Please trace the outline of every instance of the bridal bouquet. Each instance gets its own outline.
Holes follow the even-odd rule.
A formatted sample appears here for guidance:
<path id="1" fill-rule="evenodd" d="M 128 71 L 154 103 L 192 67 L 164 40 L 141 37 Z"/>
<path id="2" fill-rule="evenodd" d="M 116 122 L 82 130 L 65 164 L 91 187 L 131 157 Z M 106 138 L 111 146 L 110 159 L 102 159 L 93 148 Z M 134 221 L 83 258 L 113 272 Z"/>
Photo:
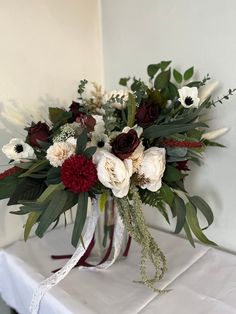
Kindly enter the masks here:
<path id="1" fill-rule="evenodd" d="M 125 89 L 105 94 L 95 83 L 89 95 L 86 80 L 81 81 L 78 90 L 78 99 L 67 108 L 49 107 L 49 121 L 46 116 L 44 121 L 32 121 L 31 125 L 26 126 L 26 138 L 14 138 L 1 149 L 14 165 L 0 175 L 0 199 L 9 198 L 8 205 L 19 204 L 19 209 L 15 214 L 28 216 L 24 233 L 26 240 L 34 225 L 36 235 L 42 237 L 49 228 L 57 225 L 61 215 L 77 204 L 77 211 L 72 234 L 72 246 L 84 245 L 83 231 L 88 213 L 88 201 L 99 197 L 98 210 L 102 215 L 107 200 L 112 197 L 116 206 L 118 215 L 130 236 L 141 245 L 140 271 L 142 280 L 147 286 L 153 288 L 156 281 L 162 278 L 167 269 L 165 256 L 151 235 L 145 223 L 143 212 L 143 204 L 147 204 L 159 210 L 167 222 L 172 218 L 176 219 L 175 233 L 184 232 L 194 247 L 193 235 L 204 244 L 216 245 L 204 235 L 203 230 L 213 223 L 213 212 L 207 203 L 198 195 L 188 195 L 185 179 L 190 173 L 191 163 L 201 164 L 202 156 L 208 146 L 222 146 L 213 140 L 224 133 L 226 128 L 206 133 L 208 127 L 202 118 L 208 109 L 232 95 L 235 90 L 229 90 L 225 96 L 214 101 L 211 96 L 215 83 L 208 83 L 209 75 L 200 81 L 193 81 L 194 70 L 192 66 L 183 73 L 171 68 L 169 60 L 147 66 L 148 83 L 136 78 L 121 78 L 120 83 Z M 154 278 L 149 278 L 145 267 L 149 260 L 155 268 Z M 207 225 L 202 228 L 198 220 L 198 210 L 205 216 Z"/>

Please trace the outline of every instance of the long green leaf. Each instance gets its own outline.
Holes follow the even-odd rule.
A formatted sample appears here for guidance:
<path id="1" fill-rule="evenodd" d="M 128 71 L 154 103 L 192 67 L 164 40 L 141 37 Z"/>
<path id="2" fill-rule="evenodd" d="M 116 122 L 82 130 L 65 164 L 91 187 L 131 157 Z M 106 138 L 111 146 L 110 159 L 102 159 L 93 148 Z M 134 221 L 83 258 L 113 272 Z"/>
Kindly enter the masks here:
<path id="1" fill-rule="evenodd" d="M 82 133 L 81 133 L 77 139 L 76 150 L 76 154 L 82 154 L 84 151 L 86 147 L 87 142 L 88 140 L 87 131 L 85 128 Z"/>
<path id="2" fill-rule="evenodd" d="M 197 123 L 187 124 L 178 124 L 172 123 L 165 125 L 154 125 L 149 127 L 144 130 L 143 135 L 146 138 L 151 138 L 164 137 L 172 135 L 172 134 L 185 132 L 189 130 L 194 129 L 198 127 L 207 127 L 206 123 L 198 122 Z"/>
<path id="3" fill-rule="evenodd" d="M 187 221 L 193 233 L 194 233 L 198 240 L 205 244 L 210 245 L 216 246 L 216 243 L 215 243 L 211 241 L 205 236 L 200 227 L 199 224 L 197 216 L 196 210 L 193 205 L 189 202 L 186 205 L 186 215 Z"/>
<path id="4" fill-rule="evenodd" d="M 173 203 L 174 198 L 174 194 L 171 189 L 167 184 L 163 183 L 161 188 L 160 190 L 160 194 L 164 202 L 165 202 L 171 207 Z"/>
<path id="5" fill-rule="evenodd" d="M 194 239 L 193 239 L 191 231 L 187 222 L 188 221 L 185 221 L 184 228 L 184 230 L 189 241 L 194 248 L 195 248 L 195 246 Z"/>
<path id="6" fill-rule="evenodd" d="M 37 229 L 36 228 L 36 233 L 39 237 L 43 237 L 44 234 L 50 225 L 62 214 L 64 210 L 64 206 L 67 200 L 67 192 L 65 191 L 57 191 L 53 196 L 47 207 L 41 216 L 40 219 Z"/>
<path id="7" fill-rule="evenodd" d="M 26 242 L 28 238 L 30 233 L 33 226 L 37 221 L 41 214 L 41 212 L 31 212 L 28 216 L 26 224 L 24 230 L 24 239 Z"/>
<path id="8" fill-rule="evenodd" d="M 205 217 L 208 223 L 208 227 L 212 224 L 214 220 L 214 216 L 212 211 L 210 207 L 201 197 L 197 196 L 194 196 L 189 198 L 190 202 L 197 208 L 200 210 Z"/>
<path id="9" fill-rule="evenodd" d="M 49 165 L 49 161 L 46 159 L 41 159 L 43 160 L 39 160 L 32 165 L 28 170 L 19 176 L 20 177 L 26 177 L 31 174 L 35 172 L 39 172 L 37 171 L 45 169 L 46 166 Z"/>
<path id="10" fill-rule="evenodd" d="M 64 186 L 62 182 L 61 183 L 49 185 L 46 189 L 40 196 L 37 200 L 37 202 L 44 202 L 50 198 L 56 191 L 64 189 Z"/>
<path id="11" fill-rule="evenodd" d="M 76 216 L 73 231 L 72 238 L 72 242 L 71 242 L 74 247 L 76 247 L 78 243 L 82 233 L 83 227 L 84 227 L 87 215 L 88 196 L 88 193 L 86 192 L 84 193 L 80 193 L 78 199 L 78 204 Z"/>
<path id="12" fill-rule="evenodd" d="M 186 217 L 186 209 L 184 201 L 176 194 L 175 195 L 174 201 L 172 206 L 175 212 L 177 219 L 176 227 L 175 229 L 175 233 L 179 233 L 182 229 L 185 223 Z"/>

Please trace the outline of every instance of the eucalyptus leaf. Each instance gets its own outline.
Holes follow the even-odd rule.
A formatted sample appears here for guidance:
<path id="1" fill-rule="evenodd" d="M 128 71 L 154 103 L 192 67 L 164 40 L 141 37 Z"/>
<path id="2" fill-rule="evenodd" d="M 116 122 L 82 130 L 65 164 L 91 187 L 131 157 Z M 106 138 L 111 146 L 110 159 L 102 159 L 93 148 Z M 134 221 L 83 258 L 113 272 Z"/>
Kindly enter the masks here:
<path id="1" fill-rule="evenodd" d="M 171 207 L 173 203 L 174 198 L 174 194 L 170 187 L 165 183 L 163 182 L 162 186 L 160 190 L 160 195 L 162 198 L 164 202 L 165 202 Z"/>

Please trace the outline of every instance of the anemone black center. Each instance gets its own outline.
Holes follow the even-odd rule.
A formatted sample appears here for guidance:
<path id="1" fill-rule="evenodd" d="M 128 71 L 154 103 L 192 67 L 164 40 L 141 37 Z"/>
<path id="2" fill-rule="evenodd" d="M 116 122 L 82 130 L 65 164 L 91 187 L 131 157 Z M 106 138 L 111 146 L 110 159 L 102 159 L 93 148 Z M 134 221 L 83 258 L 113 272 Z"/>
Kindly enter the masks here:
<path id="1" fill-rule="evenodd" d="M 188 96 L 185 98 L 185 103 L 188 107 L 189 106 L 193 104 L 193 100 L 192 97 Z"/>
<path id="2" fill-rule="evenodd" d="M 97 144 L 98 147 L 100 148 L 104 147 L 105 144 L 104 141 L 99 141 Z"/>
<path id="3" fill-rule="evenodd" d="M 16 146 L 15 144 L 14 150 L 18 153 L 24 152 L 22 151 L 24 150 L 22 145 L 21 144 L 17 144 Z"/>

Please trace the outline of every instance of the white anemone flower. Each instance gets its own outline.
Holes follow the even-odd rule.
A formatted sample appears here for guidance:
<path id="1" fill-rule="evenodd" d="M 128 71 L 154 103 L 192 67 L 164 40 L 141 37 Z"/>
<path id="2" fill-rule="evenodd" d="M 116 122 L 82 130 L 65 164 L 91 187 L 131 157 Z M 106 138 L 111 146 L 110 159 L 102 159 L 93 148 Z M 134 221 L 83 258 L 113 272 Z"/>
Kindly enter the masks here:
<path id="1" fill-rule="evenodd" d="M 111 149 L 111 145 L 109 143 L 109 138 L 106 134 L 102 133 L 101 134 L 93 132 L 91 138 L 91 142 L 89 142 L 89 146 L 97 146 L 97 149 L 104 149 L 108 151 L 112 150 Z"/>
<path id="2" fill-rule="evenodd" d="M 2 150 L 3 152 L 8 158 L 13 160 L 17 162 L 28 160 L 31 160 L 36 158 L 36 156 L 34 152 L 34 150 L 30 145 L 26 143 L 21 139 L 17 138 L 12 138 L 9 143 L 3 146 Z"/>
<path id="3" fill-rule="evenodd" d="M 181 103 L 181 105 L 185 108 L 192 108 L 190 107 L 198 108 L 200 100 L 200 99 L 198 96 L 198 89 L 195 87 L 191 87 L 185 86 L 178 90 L 180 98 L 178 99 Z"/>

